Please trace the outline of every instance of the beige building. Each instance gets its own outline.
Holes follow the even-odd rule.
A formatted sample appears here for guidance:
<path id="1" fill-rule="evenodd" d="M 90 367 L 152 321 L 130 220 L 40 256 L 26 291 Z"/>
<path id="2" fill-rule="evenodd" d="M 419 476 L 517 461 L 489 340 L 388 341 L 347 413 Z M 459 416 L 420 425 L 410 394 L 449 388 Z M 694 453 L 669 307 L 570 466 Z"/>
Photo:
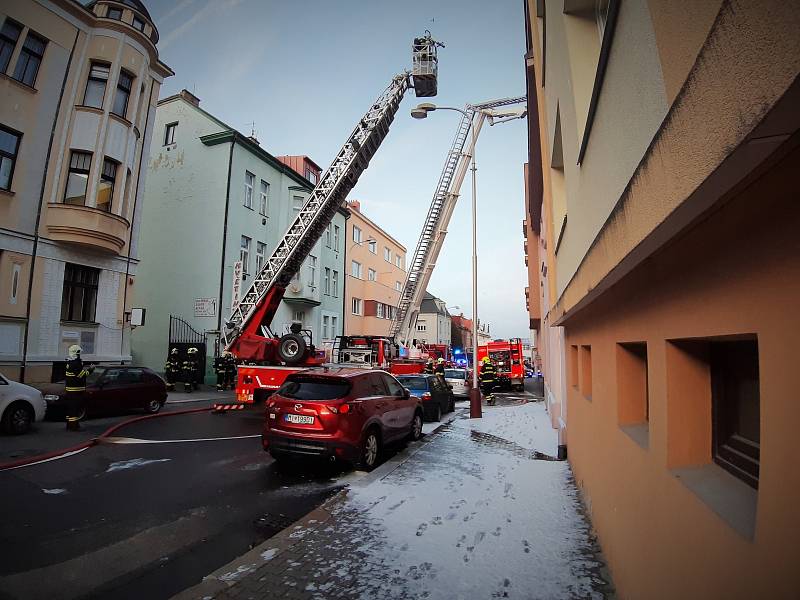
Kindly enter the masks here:
<path id="1" fill-rule="evenodd" d="M 800 4 L 780 1 L 662 0 L 529 0 L 526 13 L 528 89 L 532 131 L 528 169 L 527 258 L 538 266 L 529 273 L 529 296 L 538 292 L 539 300 L 529 305 L 533 330 L 541 314 L 540 354 L 543 358 L 548 409 L 557 426 L 621 599 L 796 598 L 798 594 L 800 503 L 796 342 L 800 324 L 800 204 L 797 200 L 797 174 L 800 164 Z"/>
<path id="2" fill-rule="evenodd" d="M 48 381 L 61 370 L 68 345 L 81 343 L 85 358 L 95 362 L 130 360 L 129 337 L 130 289 L 134 284 L 137 266 L 137 240 L 146 156 L 156 104 L 163 79 L 174 73 L 157 58 L 158 33 L 145 7 L 136 0 L 92 2 L 85 7 L 71 0 L 7 0 L 0 5 L 0 370 L 12 378 L 32 382 Z"/>
<path id="3" fill-rule="evenodd" d="M 344 335 L 359 334 L 385 336 L 389 334 L 390 326 L 406 277 L 406 248 L 361 212 L 361 203 L 356 200 L 347 202 L 352 214 L 346 222 L 345 255 L 345 266 L 346 272 L 344 292 L 345 298 Z"/>

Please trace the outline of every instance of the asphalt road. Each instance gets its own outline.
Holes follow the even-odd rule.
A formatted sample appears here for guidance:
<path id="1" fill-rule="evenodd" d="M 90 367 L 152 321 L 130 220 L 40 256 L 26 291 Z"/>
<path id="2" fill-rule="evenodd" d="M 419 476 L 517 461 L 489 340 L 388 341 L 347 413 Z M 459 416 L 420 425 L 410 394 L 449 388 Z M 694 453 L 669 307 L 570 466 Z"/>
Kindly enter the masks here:
<path id="1" fill-rule="evenodd" d="M 358 474 L 324 463 L 280 470 L 261 448 L 259 436 L 263 408 L 220 415 L 205 413 L 179 415 L 135 423 L 120 430 L 116 439 L 66 458 L 0 473 L 0 579 L 0 598 L 166 598 L 199 581 L 205 575 L 268 538 L 320 504 L 326 498 Z"/>

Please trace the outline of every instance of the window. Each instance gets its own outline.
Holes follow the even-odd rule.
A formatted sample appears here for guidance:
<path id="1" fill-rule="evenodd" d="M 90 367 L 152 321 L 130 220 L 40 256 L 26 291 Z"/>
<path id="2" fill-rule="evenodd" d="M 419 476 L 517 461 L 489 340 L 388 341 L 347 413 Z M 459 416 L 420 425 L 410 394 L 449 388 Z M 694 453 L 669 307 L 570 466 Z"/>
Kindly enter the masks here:
<path id="1" fill-rule="evenodd" d="M 648 447 L 649 396 L 648 389 L 648 377 L 647 344 L 643 342 L 618 344 L 616 353 L 617 365 L 617 414 L 620 427 L 638 443 L 643 447 Z"/>
<path id="2" fill-rule="evenodd" d="M 368 241 L 368 247 L 369 251 L 373 254 L 377 254 L 377 243 L 375 240 L 372 240 Z"/>
<path id="3" fill-rule="evenodd" d="M 402 291 L 402 284 L 400 281 L 396 281 L 395 284 L 395 290 L 398 291 Z"/>
<path id="4" fill-rule="evenodd" d="M 301 196 L 293 196 L 293 200 L 292 207 L 294 212 L 298 214 L 301 210 L 305 203 L 305 199 Z"/>
<path id="5" fill-rule="evenodd" d="M 331 291 L 331 284 L 330 280 L 331 274 L 331 269 L 325 266 L 324 272 L 323 291 L 325 295 L 330 295 Z"/>
<path id="6" fill-rule="evenodd" d="M 170 145 L 175 143 L 175 135 L 178 123 L 178 121 L 165 125 L 164 145 Z"/>
<path id="7" fill-rule="evenodd" d="M 325 231 L 325 243 L 326 247 L 331 248 L 331 224 L 329 223 Z"/>
<path id="8" fill-rule="evenodd" d="M 384 304 L 380 303 L 376 303 L 376 314 L 377 318 L 384 318 Z"/>
<path id="9" fill-rule="evenodd" d="M 121 20 L 122 14 L 122 10 L 118 8 L 109 7 L 107 11 L 106 17 L 110 19 Z"/>
<path id="10" fill-rule="evenodd" d="M 264 216 L 268 216 L 268 202 L 270 186 L 265 180 L 261 180 L 260 185 L 260 198 L 259 213 Z"/>
<path id="11" fill-rule="evenodd" d="M 338 317 L 336 316 L 332 316 L 331 319 L 331 336 L 332 338 L 337 336 L 338 334 Z"/>
<path id="12" fill-rule="evenodd" d="M 395 258 L 395 264 L 398 268 L 402 268 L 402 258 L 400 255 L 396 255 Z"/>
<path id="13" fill-rule="evenodd" d="M 339 226 L 335 225 L 333 227 L 333 249 L 336 251 L 340 250 L 339 249 L 339 244 L 340 230 Z"/>
<path id="14" fill-rule="evenodd" d="M 245 185 L 244 202 L 244 206 L 252 209 L 253 191 L 254 185 L 254 181 L 255 175 L 246 170 L 245 177 Z"/>
<path id="15" fill-rule="evenodd" d="M 111 212 L 114 192 L 114 187 L 118 164 L 110 159 L 104 158 L 103 166 L 97 191 L 96 203 L 96 207 L 107 212 Z"/>
<path id="16" fill-rule="evenodd" d="M 309 271 L 309 285 L 313 287 L 315 284 L 317 264 L 317 257 L 313 256 L 314 255 L 309 255 L 309 261 L 308 265 Z"/>
<path id="17" fill-rule="evenodd" d="M 384 247 L 384 260 L 391 263 L 391 251 L 388 247 Z"/>
<path id="18" fill-rule="evenodd" d="M 422 331 L 422 332 L 426 331 L 427 328 L 425 323 L 418 323 L 417 326 L 417 331 Z"/>
<path id="19" fill-rule="evenodd" d="M 330 317 L 326 315 L 323 315 L 323 322 L 322 324 L 323 328 L 322 335 L 323 339 L 330 339 L 330 331 L 329 329 Z"/>
<path id="20" fill-rule="evenodd" d="M 362 265 L 356 261 L 351 261 L 351 276 L 359 279 L 363 278 L 363 272 Z"/>
<path id="21" fill-rule="evenodd" d="M 294 322 L 298 322 L 302 327 L 305 321 L 305 311 L 299 310 L 297 310 L 293 312 L 293 320 Z"/>
<path id="22" fill-rule="evenodd" d="M 81 205 L 85 205 L 88 182 L 88 177 L 91 163 L 92 155 L 89 153 L 73 151 L 71 155 L 64 200 L 64 204 Z"/>
<path id="23" fill-rule="evenodd" d="M 362 300 L 358 298 L 352 298 L 352 314 L 357 315 L 361 315 L 362 313 Z"/>
<path id="24" fill-rule="evenodd" d="M 388 391 L 389 395 L 397 397 L 404 397 L 404 387 L 393 377 L 387 374 L 381 374 Z"/>
<path id="25" fill-rule="evenodd" d="M 95 318 L 99 273 L 99 269 L 68 263 L 65 268 L 62 296 L 61 321 L 94 322 Z"/>
<path id="26" fill-rule="evenodd" d="M 145 23 L 142 19 L 135 15 L 134 14 L 132 25 L 133 23 L 133 27 L 142 32 L 144 32 Z"/>
<path id="27" fill-rule="evenodd" d="M 10 190 L 21 137 L 21 134 L 10 129 L 0 126 L 0 189 Z"/>
<path id="28" fill-rule="evenodd" d="M 110 65 L 93 62 L 92 61 L 84 97 L 83 105 L 96 108 L 101 109 L 103 104 L 105 89 L 109 77 Z"/>
<path id="29" fill-rule="evenodd" d="M 338 297 L 338 288 L 339 272 L 333 269 L 332 276 L 332 297 Z"/>
<path id="30" fill-rule="evenodd" d="M 368 280 L 371 281 L 376 281 L 376 271 L 373 269 L 369 268 L 368 271 Z"/>
<path id="31" fill-rule="evenodd" d="M 29 32 L 24 43 L 19 56 L 14 73 L 13 78 L 33 88 L 41 62 L 47 41 L 34 33 Z"/>
<path id="32" fill-rule="evenodd" d="M 116 94 L 115 95 L 111 112 L 116 115 L 125 118 L 133 82 L 133 76 L 125 71 L 121 71 L 118 78 Z"/>
<path id="33" fill-rule="evenodd" d="M 249 271 L 249 256 L 251 245 L 251 238 L 243 235 L 241 237 L 240 258 L 241 263 L 242 261 L 242 272 L 246 275 Z"/>
<path id="34" fill-rule="evenodd" d="M 9 65 L 10 59 L 23 28 L 17 23 L 7 18 L 0 30 L 0 72 L 5 73 Z"/>
<path id="35" fill-rule="evenodd" d="M 318 176 L 316 172 L 308 168 L 306 168 L 305 173 L 305 178 L 315 185 L 318 183 Z"/>
<path id="36" fill-rule="evenodd" d="M 755 340 L 725 342 L 711 342 L 709 355 L 712 399 L 712 438 L 713 460 L 722 467 L 754 488 L 758 488 L 760 461 L 760 409 L 758 347 Z"/>
<path id="37" fill-rule="evenodd" d="M 262 242 L 257 242 L 256 251 L 256 273 L 260 273 L 265 261 L 266 244 Z"/>
<path id="38" fill-rule="evenodd" d="M 353 242 L 358 243 L 362 242 L 361 241 L 362 233 L 361 229 L 355 226 L 353 226 L 352 234 L 352 238 Z"/>

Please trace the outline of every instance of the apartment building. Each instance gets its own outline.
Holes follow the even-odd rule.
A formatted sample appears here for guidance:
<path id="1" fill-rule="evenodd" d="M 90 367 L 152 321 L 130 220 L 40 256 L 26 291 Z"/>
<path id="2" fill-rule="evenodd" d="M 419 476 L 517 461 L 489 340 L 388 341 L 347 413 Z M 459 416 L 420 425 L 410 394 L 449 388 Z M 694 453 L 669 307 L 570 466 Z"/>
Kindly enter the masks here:
<path id="1" fill-rule="evenodd" d="M 137 0 L 121 2 L 99 0 L 84 6 L 71 0 L 9 0 L 0 4 L 0 371 L 14 379 L 30 382 L 47 382 L 62 375 L 68 346 L 79 343 L 86 359 L 95 362 L 129 361 L 131 297 L 139 262 L 140 205 L 145 176 L 142 164 L 149 148 L 155 105 L 162 81 L 174 73 L 159 60 L 157 46 L 159 34 L 145 6 Z"/>
<path id="2" fill-rule="evenodd" d="M 452 326 L 451 317 L 446 307 L 446 302 L 426 291 L 421 304 L 415 330 L 417 342 L 423 344 L 438 344 L 451 345 Z"/>
<path id="3" fill-rule="evenodd" d="M 360 201 L 354 200 L 347 203 L 351 211 L 347 226 L 346 256 L 347 268 L 345 291 L 346 301 L 345 335 L 356 334 L 386 336 L 389 332 L 406 276 L 406 248 L 362 212 Z"/>
<path id="4" fill-rule="evenodd" d="M 201 108 L 199 98 L 184 90 L 157 103 L 145 199 L 141 241 L 141 270 L 135 293 L 136 306 L 147 309 L 147 326 L 137 328 L 133 336 L 133 352 L 137 362 L 161 371 L 169 344 L 199 345 L 205 360 L 206 375 L 210 377 L 215 354 L 219 351 L 219 333 L 234 304 L 243 295 L 311 193 L 315 185 L 296 170 L 264 149 L 255 137 L 244 135 Z M 341 208 L 288 287 L 271 327 L 279 336 L 287 331 L 294 320 L 312 332 L 314 344 L 320 347 L 342 332 L 346 208 Z M 311 166 L 314 161 L 297 160 L 296 167 Z"/>
<path id="5" fill-rule="evenodd" d="M 797 596 L 800 483 L 794 346 L 800 326 L 800 215 L 795 178 L 800 162 L 800 6 L 794 2 L 561 0 L 529 1 L 526 5 L 528 99 L 531 131 L 525 231 L 529 260 L 537 265 L 529 274 L 531 330 L 542 319 L 538 344 L 543 363 L 548 407 L 560 434 L 621 598 L 793 598 Z"/>

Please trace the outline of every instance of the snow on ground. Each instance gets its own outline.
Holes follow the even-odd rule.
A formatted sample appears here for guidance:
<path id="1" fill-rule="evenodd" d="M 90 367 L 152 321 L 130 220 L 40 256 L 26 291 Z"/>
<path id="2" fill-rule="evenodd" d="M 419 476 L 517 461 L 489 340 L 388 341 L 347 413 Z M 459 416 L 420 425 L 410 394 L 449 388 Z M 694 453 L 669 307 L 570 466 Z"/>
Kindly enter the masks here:
<path id="1" fill-rule="evenodd" d="M 481 419 L 473 419 L 469 421 L 471 429 L 503 438 L 525 448 L 555 457 L 557 453 L 558 440 L 556 431 L 551 424 L 550 417 L 545 410 L 545 402 L 530 402 L 521 406 L 509 406 L 483 407 L 483 415 Z"/>

